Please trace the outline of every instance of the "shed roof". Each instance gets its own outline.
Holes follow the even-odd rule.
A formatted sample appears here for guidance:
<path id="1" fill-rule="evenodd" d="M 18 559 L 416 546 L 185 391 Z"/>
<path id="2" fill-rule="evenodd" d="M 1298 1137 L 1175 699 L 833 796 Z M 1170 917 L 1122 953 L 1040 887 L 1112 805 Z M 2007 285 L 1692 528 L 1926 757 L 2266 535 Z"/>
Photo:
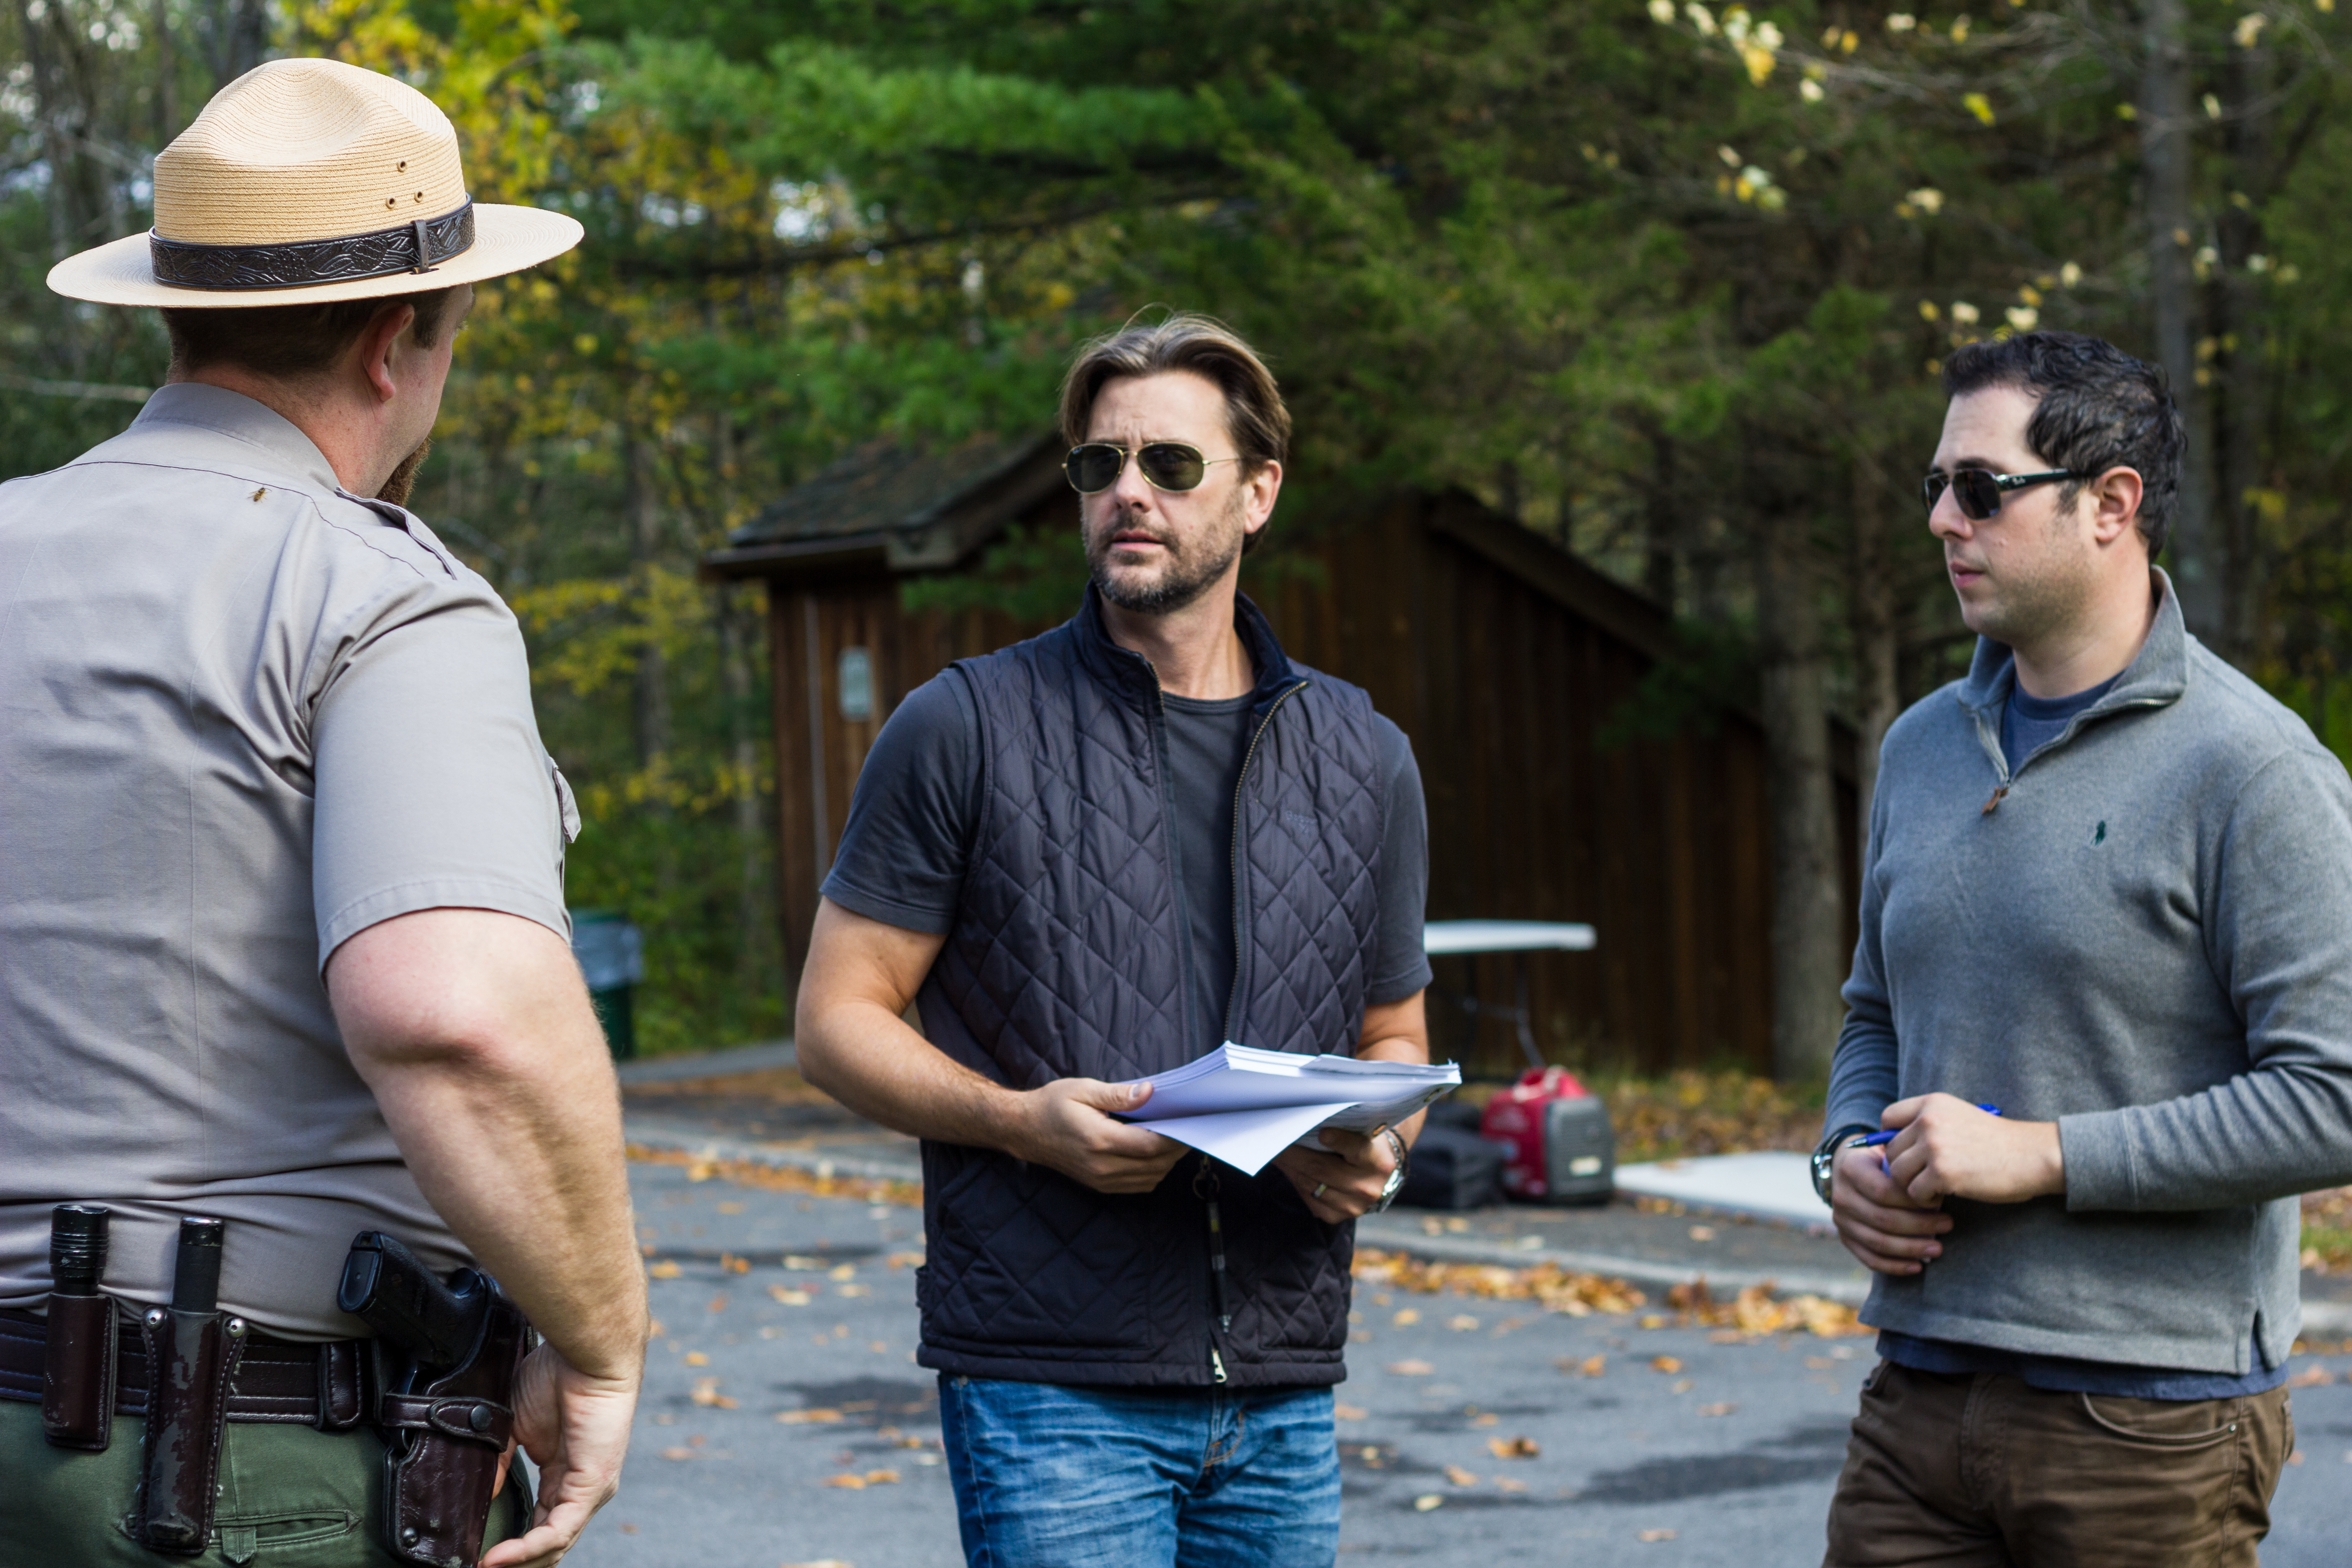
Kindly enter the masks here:
<path id="1" fill-rule="evenodd" d="M 984 432 L 952 447 L 929 450 L 886 439 L 861 446 L 782 496 L 729 535 L 728 545 L 705 556 L 705 571 L 722 579 L 858 565 L 907 573 L 953 567 L 1013 518 L 1050 496 L 1062 484 L 1059 437 L 1048 430 L 1010 437 Z"/>

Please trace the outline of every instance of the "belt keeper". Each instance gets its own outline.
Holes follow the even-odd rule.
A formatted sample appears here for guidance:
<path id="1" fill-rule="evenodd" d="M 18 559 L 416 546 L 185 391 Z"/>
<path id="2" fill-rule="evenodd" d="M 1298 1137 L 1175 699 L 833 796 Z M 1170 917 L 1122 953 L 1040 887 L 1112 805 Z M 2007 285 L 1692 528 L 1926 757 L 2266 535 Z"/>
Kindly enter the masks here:
<path id="1" fill-rule="evenodd" d="M 428 248 L 426 219 L 421 218 L 413 219 L 410 226 L 415 239 L 415 264 L 412 271 L 421 274 L 434 269 Z"/>
<path id="2" fill-rule="evenodd" d="M 347 1341 L 322 1345 L 318 1355 L 318 1386 L 319 1412 L 315 1426 L 322 1432 L 340 1432 L 353 1429 L 370 1413 L 360 1344 Z"/>

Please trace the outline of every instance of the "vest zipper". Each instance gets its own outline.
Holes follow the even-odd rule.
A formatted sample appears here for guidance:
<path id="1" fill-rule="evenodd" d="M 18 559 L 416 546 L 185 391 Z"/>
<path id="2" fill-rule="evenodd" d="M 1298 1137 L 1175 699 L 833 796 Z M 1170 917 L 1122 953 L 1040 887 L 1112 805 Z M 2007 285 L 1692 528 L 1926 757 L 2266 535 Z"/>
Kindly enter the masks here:
<path id="1" fill-rule="evenodd" d="M 1192 1184 L 1195 1194 L 1204 1201 L 1210 1250 L 1213 1308 L 1213 1320 L 1210 1332 L 1209 1356 L 1214 1383 L 1221 1385 L 1228 1382 L 1228 1373 L 1221 1354 L 1223 1342 L 1230 1331 L 1232 1317 L 1228 1290 L 1226 1254 L 1218 1194 L 1221 1184 L 1210 1157 L 1202 1152 Z"/>
<path id="2" fill-rule="evenodd" d="M 1244 911 L 1244 904 L 1241 851 L 1244 789 L 1257 748 L 1281 706 L 1309 683 L 1302 679 L 1282 691 L 1270 705 L 1252 736 L 1236 780 L 1230 847 L 1230 866 L 1234 903 L 1233 914 L 1235 943 L 1235 962 L 1223 1038 L 1231 1041 L 1237 1040 L 1239 1017 L 1238 1011 L 1247 961 Z"/>

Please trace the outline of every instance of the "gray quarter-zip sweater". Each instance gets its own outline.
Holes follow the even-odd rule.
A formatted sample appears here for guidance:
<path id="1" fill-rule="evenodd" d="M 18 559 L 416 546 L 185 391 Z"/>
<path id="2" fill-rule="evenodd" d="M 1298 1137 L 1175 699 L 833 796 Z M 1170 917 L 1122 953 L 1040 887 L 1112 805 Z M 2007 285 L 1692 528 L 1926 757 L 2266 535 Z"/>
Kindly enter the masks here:
<path id="1" fill-rule="evenodd" d="M 1969 675 L 1908 709 L 1886 735 L 1871 816 L 1857 947 L 1828 1098 L 1826 1125 L 1874 1124 L 1891 1101 L 1938 1090 L 2060 1126 L 2066 1194 L 2010 1205 L 1952 1200 L 1944 1255 L 1916 1277 L 1875 1277 L 1864 1320 L 1906 1334 L 2037 1354 L 2237 1374 L 2284 1361 L 2299 1325 L 2297 1193 L 2352 1181 L 2352 779 L 2297 717 L 2186 633 L 2169 581 L 2157 572 L 2159 608 L 2146 645 L 2109 691 L 2011 772 L 2000 748 L 2000 721 L 2015 677 L 2009 648 L 1980 640 Z"/>

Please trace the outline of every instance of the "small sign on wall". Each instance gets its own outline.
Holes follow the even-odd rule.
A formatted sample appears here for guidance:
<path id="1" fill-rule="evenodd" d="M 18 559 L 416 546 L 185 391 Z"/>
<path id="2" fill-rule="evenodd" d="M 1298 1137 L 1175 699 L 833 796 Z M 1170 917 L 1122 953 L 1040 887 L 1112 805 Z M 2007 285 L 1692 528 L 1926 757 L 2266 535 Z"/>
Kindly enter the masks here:
<path id="1" fill-rule="evenodd" d="M 841 650 L 837 662 L 837 688 L 840 716 L 846 721 L 866 721 L 874 716 L 874 700 L 871 656 L 865 647 L 850 647 Z"/>

